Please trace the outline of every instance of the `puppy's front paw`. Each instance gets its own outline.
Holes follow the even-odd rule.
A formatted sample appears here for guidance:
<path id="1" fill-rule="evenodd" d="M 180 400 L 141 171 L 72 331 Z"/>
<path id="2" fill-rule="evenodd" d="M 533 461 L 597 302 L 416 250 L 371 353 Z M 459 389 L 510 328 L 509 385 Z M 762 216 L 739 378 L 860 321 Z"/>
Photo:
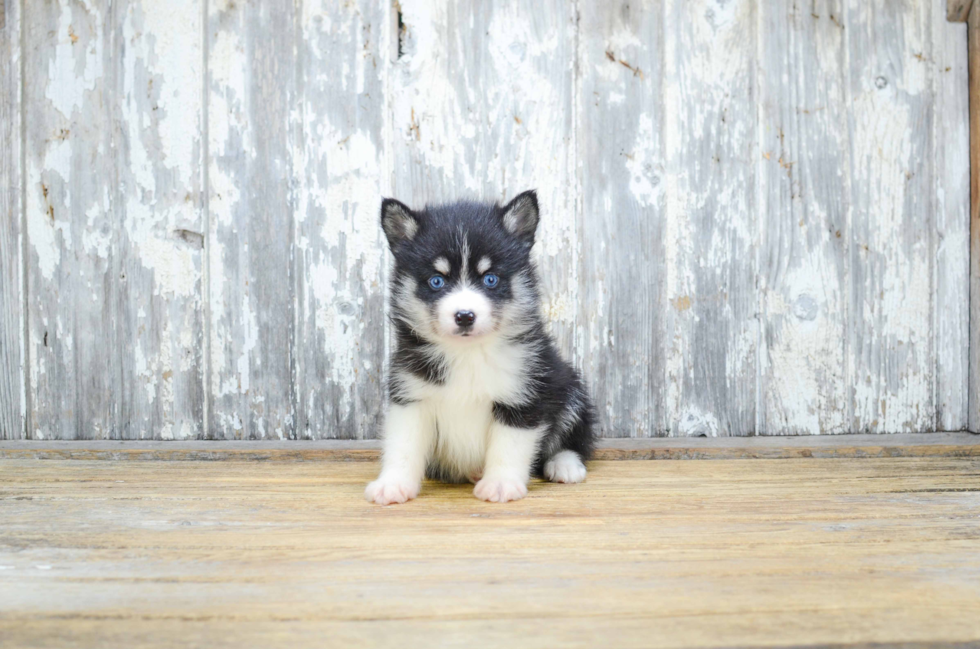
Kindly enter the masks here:
<path id="1" fill-rule="evenodd" d="M 485 477 L 478 482 L 475 487 L 473 492 L 476 497 L 482 500 L 490 502 L 498 502 L 502 503 L 510 501 L 518 500 L 526 496 L 528 491 L 525 483 L 519 480 L 511 478 L 503 478 Z"/>
<path id="2" fill-rule="evenodd" d="M 398 503 L 404 503 L 416 497 L 420 491 L 421 483 L 404 479 L 387 477 L 379 477 L 378 479 L 368 484 L 365 490 L 365 497 L 368 501 L 383 505 Z"/>
<path id="3" fill-rule="evenodd" d="M 553 482 L 570 484 L 583 482 L 586 477 L 586 469 L 579 456 L 573 451 L 566 450 L 558 453 L 548 460 L 544 467 L 544 472 L 545 476 L 548 480 Z"/>

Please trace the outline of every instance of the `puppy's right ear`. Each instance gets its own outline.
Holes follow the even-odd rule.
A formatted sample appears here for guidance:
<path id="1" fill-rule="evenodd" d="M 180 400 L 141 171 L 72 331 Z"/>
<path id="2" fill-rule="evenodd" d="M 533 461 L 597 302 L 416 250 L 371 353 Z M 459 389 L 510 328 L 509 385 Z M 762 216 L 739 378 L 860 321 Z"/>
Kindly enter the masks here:
<path id="1" fill-rule="evenodd" d="M 382 201 L 381 212 L 381 224 L 389 243 L 392 248 L 403 242 L 412 240 L 418 232 L 419 224 L 418 216 L 409 208 L 398 200 L 387 198 Z"/>

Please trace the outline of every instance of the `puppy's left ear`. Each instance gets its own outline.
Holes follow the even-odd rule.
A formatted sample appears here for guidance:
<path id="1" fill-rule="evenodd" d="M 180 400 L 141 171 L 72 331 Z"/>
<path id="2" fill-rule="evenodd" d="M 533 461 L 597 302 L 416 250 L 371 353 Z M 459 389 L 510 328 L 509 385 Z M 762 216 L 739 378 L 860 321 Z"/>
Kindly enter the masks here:
<path id="1" fill-rule="evenodd" d="M 529 190 L 520 194 L 502 209 L 501 216 L 504 228 L 510 233 L 533 243 L 536 229 L 539 219 L 539 211 L 537 198 L 535 190 Z"/>

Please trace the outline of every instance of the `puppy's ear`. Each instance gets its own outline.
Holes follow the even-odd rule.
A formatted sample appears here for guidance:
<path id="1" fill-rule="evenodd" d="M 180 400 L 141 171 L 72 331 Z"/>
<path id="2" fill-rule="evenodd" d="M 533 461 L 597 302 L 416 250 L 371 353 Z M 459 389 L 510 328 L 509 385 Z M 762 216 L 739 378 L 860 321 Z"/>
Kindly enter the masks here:
<path id="1" fill-rule="evenodd" d="M 515 197 L 509 204 L 502 208 L 501 215 L 503 226 L 510 233 L 533 243 L 534 236 L 539 219 L 539 212 L 536 194 L 534 190 L 528 190 Z"/>
<path id="2" fill-rule="evenodd" d="M 391 247 L 395 248 L 397 244 L 412 240 L 418 232 L 419 226 L 418 216 L 409 208 L 398 200 L 387 198 L 382 201 L 381 212 L 381 224 Z"/>

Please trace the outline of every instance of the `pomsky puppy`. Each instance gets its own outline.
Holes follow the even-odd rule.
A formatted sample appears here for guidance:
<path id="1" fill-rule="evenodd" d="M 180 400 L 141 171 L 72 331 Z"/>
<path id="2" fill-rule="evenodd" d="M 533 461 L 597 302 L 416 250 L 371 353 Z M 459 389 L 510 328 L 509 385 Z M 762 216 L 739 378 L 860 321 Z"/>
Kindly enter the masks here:
<path id="1" fill-rule="evenodd" d="M 459 202 L 415 211 L 395 199 L 383 199 L 380 219 L 394 258 L 391 294 L 393 347 L 388 384 L 390 402 L 384 425 L 382 469 L 378 478 L 366 487 L 365 498 L 379 504 L 403 503 L 417 496 L 424 476 L 449 482 L 474 482 L 474 496 L 487 501 L 506 502 L 525 497 L 531 472 L 555 482 L 576 483 L 586 479 L 585 463 L 594 447 L 592 402 L 577 372 L 561 358 L 541 319 L 537 274 L 530 255 L 540 214 L 535 192 L 527 190 L 505 206 L 474 202 Z"/>

